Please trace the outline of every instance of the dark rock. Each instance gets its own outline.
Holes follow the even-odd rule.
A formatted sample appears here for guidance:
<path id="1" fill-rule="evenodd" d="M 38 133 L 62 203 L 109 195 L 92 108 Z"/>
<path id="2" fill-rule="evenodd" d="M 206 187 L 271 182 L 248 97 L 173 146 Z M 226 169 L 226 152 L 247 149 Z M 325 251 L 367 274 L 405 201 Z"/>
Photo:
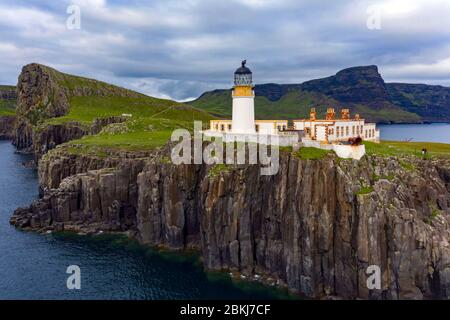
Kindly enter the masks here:
<path id="1" fill-rule="evenodd" d="M 14 135 L 14 128 L 16 116 L 0 116 L 0 139 L 12 139 Z"/>
<path id="2" fill-rule="evenodd" d="M 418 299 L 435 297 L 448 298 L 450 293 L 450 247 L 448 242 L 450 215 L 450 198 L 445 160 L 427 161 L 411 158 L 416 170 L 404 170 L 397 158 L 366 157 L 360 161 L 337 161 L 331 157 L 320 160 L 301 160 L 289 154 L 281 155 L 279 174 L 272 176 L 260 176 L 258 165 L 233 167 L 216 175 L 208 175 L 211 166 L 159 164 L 155 159 L 121 158 L 110 168 L 84 172 L 96 166 L 108 165 L 94 158 L 90 161 L 84 156 L 67 155 L 57 158 L 51 152 L 39 165 L 41 184 L 49 186 L 43 197 L 27 208 L 17 209 L 10 222 L 18 227 L 39 230 L 73 230 L 86 233 L 96 233 L 100 230 L 127 232 L 142 243 L 175 249 L 196 248 L 201 251 L 206 268 L 216 270 L 233 270 L 244 276 L 253 278 L 253 274 L 264 274 L 295 291 L 314 298 L 330 297 L 376 299 Z M 381 268 L 382 290 L 369 290 L 366 286 L 366 268 L 374 264 Z M 375 173 L 380 175 L 402 177 L 393 181 L 386 179 L 371 180 Z M 355 194 L 364 185 L 371 185 L 374 192 L 359 195 Z"/>

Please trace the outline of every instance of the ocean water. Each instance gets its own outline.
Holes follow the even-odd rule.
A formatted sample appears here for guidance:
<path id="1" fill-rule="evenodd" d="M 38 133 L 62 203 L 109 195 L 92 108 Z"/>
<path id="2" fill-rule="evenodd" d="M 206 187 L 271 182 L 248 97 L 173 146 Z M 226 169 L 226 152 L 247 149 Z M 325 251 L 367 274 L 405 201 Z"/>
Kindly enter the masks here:
<path id="1" fill-rule="evenodd" d="M 292 298 L 283 291 L 259 284 L 246 282 L 234 282 L 224 273 L 205 273 L 196 256 L 176 253 L 161 253 L 122 237 L 106 235 L 98 236 L 79 236 L 71 234 L 39 234 L 17 230 L 9 224 L 9 218 L 16 207 L 28 205 L 37 195 L 37 176 L 35 170 L 23 167 L 22 162 L 28 160 L 26 156 L 15 154 L 14 149 L 8 141 L 0 141 L 0 299 L 267 299 Z M 79 265 L 81 272 L 81 290 L 69 290 L 66 285 L 67 277 L 66 269 L 70 265 Z"/>
<path id="2" fill-rule="evenodd" d="M 433 142 L 450 143 L 450 123 L 432 123 L 430 124 L 404 124 L 384 125 L 380 125 L 376 126 L 380 129 L 381 140 L 389 140 L 406 141 L 410 140 L 413 142 Z"/>

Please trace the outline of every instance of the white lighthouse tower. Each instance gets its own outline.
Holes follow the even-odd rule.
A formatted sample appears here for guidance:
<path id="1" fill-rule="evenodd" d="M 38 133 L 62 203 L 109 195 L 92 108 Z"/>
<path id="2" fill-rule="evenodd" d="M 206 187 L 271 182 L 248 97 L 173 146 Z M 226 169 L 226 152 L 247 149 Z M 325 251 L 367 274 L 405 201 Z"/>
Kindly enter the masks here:
<path id="1" fill-rule="evenodd" d="M 236 70 L 234 74 L 234 86 L 232 92 L 232 133 L 238 133 L 251 134 L 256 133 L 255 127 L 254 104 L 254 98 L 255 96 L 252 81 L 252 73 L 250 69 L 245 66 L 247 60 L 244 60 L 241 67 Z"/>

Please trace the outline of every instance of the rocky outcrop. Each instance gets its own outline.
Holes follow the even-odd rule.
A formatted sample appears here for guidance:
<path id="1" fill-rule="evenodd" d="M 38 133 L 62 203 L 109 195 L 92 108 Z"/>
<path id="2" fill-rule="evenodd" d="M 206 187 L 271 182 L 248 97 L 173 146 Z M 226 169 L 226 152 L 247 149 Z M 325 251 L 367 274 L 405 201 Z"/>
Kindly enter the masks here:
<path id="1" fill-rule="evenodd" d="M 102 169 L 115 168 L 125 160 L 130 160 L 142 161 L 151 159 L 154 154 L 149 151 L 135 151 L 131 152 L 108 150 L 101 150 L 102 156 L 99 151 L 94 154 L 73 153 L 67 152 L 64 147 L 58 147 L 50 152 L 40 159 L 38 169 L 39 184 L 42 189 L 56 189 L 64 178 L 89 171 Z M 77 148 L 78 146 L 70 144 L 69 148 Z"/>
<path id="2" fill-rule="evenodd" d="M 87 125 L 76 122 L 67 122 L 59 124 L 45 124 L 34 128 L 32 132 L 33 150 L 36 159 L 40 159 L 45 154 L 57 146 L 66 142 L 78 139 L 86 135 L 97 134 L 105 127 L 111 124 L 125 122 L 128 118 L 119 116 L 114 116 L 95 119 L 92 123 Z"/>
<path id="3" fill-rule="evenodd" d="M 38 124 L 38 120 L 60 116 L 66 114 L 69 108 L 68 99 L 64 91 L 60 90 L 55 78 L 51 74 L 48 69 L 38 64 L 31 64 L 24 67 L 19 77 L 17 87 L 18 97 L 16 111 L 18 117 L 15 132 L 15 137 L 14 144 L 19 149 L 24 149 L 31 148 L 33 141 L 33 126 Z"/>
<path id="4" fill-rule="evenodd" d="M 44 196 L 29 207 L 16 210 L 10 221 L 17 226 L 43 231 L 52 229 L 91 232 L 103 230 L 126 231 L 143 243 L 176 249 L 197 248 L 201 253 L 206 268 L 216 270 L 231 269 L 245 275 L 262 274 L 278 279 L 292 290 L 312 297 L 337 296 L 347 298 L 397 299 L 450 298 L 450 254 L 449 237 L 450 197 L 449 188 L 450 167 L 447 161 L 366 157 L 358 162 L 327 157 L 320 160 L 303 160 L 283 152 L 278 175 L 261 177 L 258 166 L 237 166 L 215 167 L 203 165 L 172 165 L 159 156 L 150 160 L 122 158 L 114 168 L 77 173 L 88 168 L 75 169 L 79 160 L 71 159 L 59 164 L 49 158 L 46 164 L 40 165 L 40 175 L 52 189 L 47 190 Z M 368 290 L 366 268 L 376 264 L 381 269 L 382 289 Z M 65 175 L 58 188 L 54 188 Z"/>
<path id="5" fill-rule="evenodd" d="M 12 139 L 14 132 L 13 134 L 15 120 L 15 116 L 11 115 L 12 116 L 6 115 L 4 116 L 0 116 L 0 139 Z"/>
<path id="6" fill-rule="evenodd" d="M 48 192 L 39 200 L 32 204 L 29 208 L 16 210 L 16 214 L 11 218 L 11 222 L 22 228 L 29 227 L 33 229 L 50 230 L 61 230 L 83 232 L 114 231 L 128 231 L 132 233 L 136 227 L 136 177 L 142 168 L 143 163 L 138 161 L 131 161 L 127 163 L 123 163 L 116 169 L 104 169 L 68 177 L 63 181 L 58 189 Z"/>

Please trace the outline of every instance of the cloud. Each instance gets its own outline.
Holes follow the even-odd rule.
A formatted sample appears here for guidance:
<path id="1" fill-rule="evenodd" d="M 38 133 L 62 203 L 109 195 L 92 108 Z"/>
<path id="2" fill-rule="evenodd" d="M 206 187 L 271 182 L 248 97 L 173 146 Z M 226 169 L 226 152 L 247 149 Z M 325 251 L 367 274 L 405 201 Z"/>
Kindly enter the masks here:
<path id="1" fill-rule="evenodd" d="M 197 96 L 206 90 L 230 87 L 234 70 L 242 59 L 247 59 L 257 83 L 273 82 L 293 83 L 330 75 L 345 67 L 376 64 L 387 81 L 426 82 L 448 85 L 450 81 L 450 68 L 448 59 L 450 51 L 450 3 L 446 0 L 379 0 L 347 1 L 249 0 L 218 1 L 212 0 L 160 0 L 150 1 L 100 0 L 32 1 L 18 0 L 3 0 L 0 6 L 0 58 L 3 62 L 0 82 L 15 83 L 21 67 L 30 62 L 44 63 L 66 72 L 78 74 L 125 86 L 154 96 L 184 100 Z M 67 5 L 76 4 L 81 8 L 81 30 L 66 29 Z M 380 8 L 381 30 L 367 29 L 368 9 L 371 5 Z"/>

